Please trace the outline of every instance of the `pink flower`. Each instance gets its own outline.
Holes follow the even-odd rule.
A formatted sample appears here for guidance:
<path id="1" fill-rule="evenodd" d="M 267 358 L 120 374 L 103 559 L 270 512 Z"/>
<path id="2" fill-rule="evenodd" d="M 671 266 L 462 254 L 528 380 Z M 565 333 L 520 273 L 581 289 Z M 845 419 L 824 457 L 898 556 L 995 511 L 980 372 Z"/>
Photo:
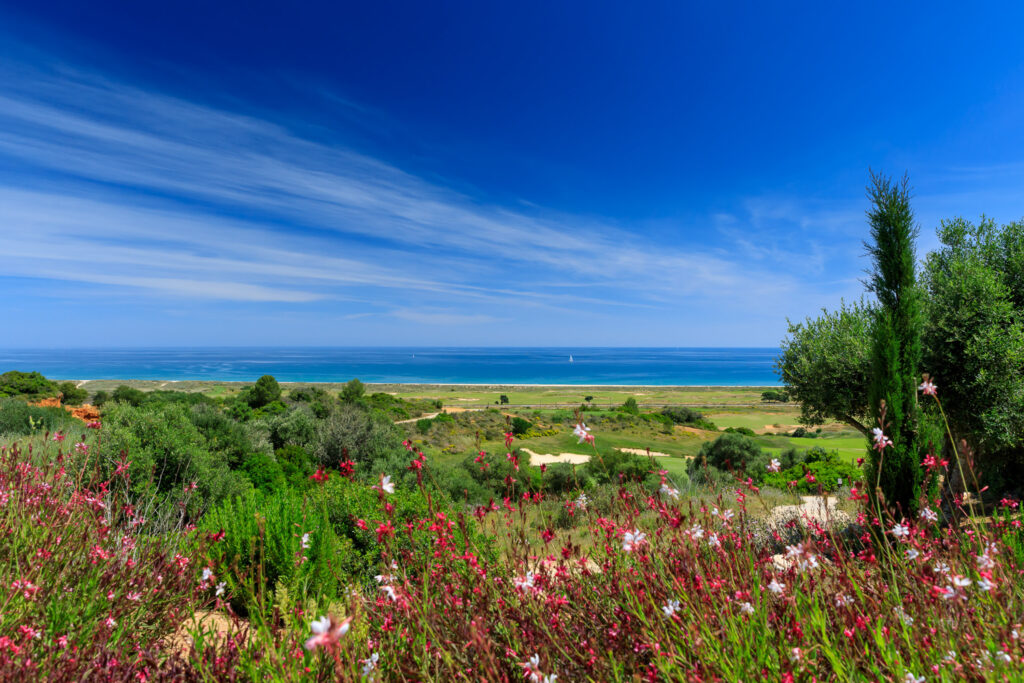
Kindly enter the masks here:
<path id="1" fill-rule="evenodd" d="M 87 423 L 86 427 L 90 429 L 100 429 L 102 425 L 99 421 L 94 420 Z"/>
<path id="2" fill-rule="evenodd" d="M 881 428 L 876 427 L 872 429 L 874 444 L 875 449 L 881 452 L 887 447 L 893 446 L 892 440 L 886 436 Z"/>
<path id="3" fill-rule="evenodd" d="M 330 616 L 323 616 L 311 623 L 311 630 L 313 635 L 305 641 L 304 646 L 307 650 L 313 651 L 318 647 L 330 647 L 337 643 L 340 638 L 350 630 L 351 617 L 350 617 L 337 624 Z"/>
<path id="4" fill-rule="evenodd" d="M 779 460 L 773 458 L 770 463 L 766 467 L 767 471 L 773 473 L 780 472 L 781 468 L 781 464 Z"/>
<path id="5" fill-rule="evenodd" d="M 632 531 L 627 531 L 624 536 L 623 541 L 623 549 L 627 552 L 632 552 L 640 547 L 644 543 L 646 538 L 645 534 L 636 529 Z"/>
<path id="6" fill-rule="evenodd" d="M 55 432 L 52 438 L 53 441 L 58 442 L 62 442 L 65 440 L 66 436 L 60 432 Z"/>
<path id="7" fill-rule="evenodd" d="M 88 446 L 83 442 L 77 442 L 74 447 L 75 451 L 85 456 L 88 452 Z"/>
<path id="8" fill-rule="evenodd" d="M 936 396 L 937 394 L 937 386 L 931 382 L 927 375 L 925 375 L 923 383 L 919 386 L 919 390 L 925 395 Z"/>

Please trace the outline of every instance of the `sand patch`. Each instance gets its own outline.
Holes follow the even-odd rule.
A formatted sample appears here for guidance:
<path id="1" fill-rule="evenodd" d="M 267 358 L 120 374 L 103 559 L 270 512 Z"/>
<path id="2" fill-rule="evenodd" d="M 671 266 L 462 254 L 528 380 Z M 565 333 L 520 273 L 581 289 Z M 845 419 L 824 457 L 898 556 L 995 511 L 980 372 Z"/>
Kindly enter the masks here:
<path id="1" fill-rule="evenodd" d="M 543 464 L 547 465 L 560 463 L 583 464 L 589 461 L 591 456 L 585 454 L 561 453 L 557 455 L 551 454 L 538 454 L 527 448 L 518 448 L 530 456 L 530 465 L 537 466 Z"/>
<path id="2" fill-rule="evenodd" d="M 238 634 L 244 641 L 249 635 L 248 623 L 241 619 L 234 619 L 229 615 L 219 611 L 203 610 L 197 610 L 191 620 L 181 625 L 175 633 L 170 636 L 166 642 L 170 649 L 181 654 L 187 654 L 191 648 L 194 640 L 190 631 L 199 630 L 218 639 L 233 634 Z"/>
<path id="3" fill-rule="evenodd" d="M 664 457 L 671 457 L 671 455 L 666 453 L 654 451 L 649 451 L 648 449 L 634 448 L 624 448 L 620 447 L 615 450 L 629 454 L 641 456 Z"/>

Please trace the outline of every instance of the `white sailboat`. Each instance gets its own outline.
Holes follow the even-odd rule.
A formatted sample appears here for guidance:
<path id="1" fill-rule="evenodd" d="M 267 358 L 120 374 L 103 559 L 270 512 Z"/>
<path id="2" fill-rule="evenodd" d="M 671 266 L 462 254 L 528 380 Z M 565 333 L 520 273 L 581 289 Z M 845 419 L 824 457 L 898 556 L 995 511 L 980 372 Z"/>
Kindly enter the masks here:
<path id="1" fill-rule="evenodd" d="M 574 360 L 572 355 L 570 354 L 569 358 L 569 362 L 572 363 L 574 363 Z"/>

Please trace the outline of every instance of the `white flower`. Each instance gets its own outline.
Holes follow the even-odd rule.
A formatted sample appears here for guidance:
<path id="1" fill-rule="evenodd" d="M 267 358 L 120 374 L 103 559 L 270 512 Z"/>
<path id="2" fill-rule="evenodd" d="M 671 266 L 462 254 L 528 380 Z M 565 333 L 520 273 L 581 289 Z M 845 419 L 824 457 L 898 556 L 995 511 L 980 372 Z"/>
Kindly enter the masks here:
<path id="1" fill-rule="evenodd" d="M 914 621 L 913 617 L 905 613 L 901 607 L 897 607 L 893 610 L 896 614 L 907 627 L 913 625 Z"/>
<path id="2" fill-rule="evenodd" d="M 786 548 L 787 555 L 789 558 L 793 558 L 801 556 L 805 552 L 801 543 L 796 545 L 787 545 Z"/>
<path id="3" fill-rule="evenodd" d="M 953 650 L 948 650 L 942 661 L 945 663 L 951 663 L 955 661 L 957 657 L 957 653 Z"/>
<path id="4" fill-rule="evenodd" d="M 1011 656 L 1004 651 L 1000 649 L 996 654 L 996 658 L 1007 664 L 1011 663 L 1013 661 Z"/>
<path id="5" fill-rule="evenodd" d="M 780 472 L 781 468 L 781 462 L 777 459 L 773 458 L 770 463 L 766 467 L 767 471 L 774 473 Z"/>
<path id="6" fill-rule="evenodd" d="M 637 528 L 630 532 L 626 532 L 623 541 L 623 549 L 627 552 L 631 552 L 644 543 L 646 537 L 644 533 L 640 532 Z"/>
<path id="7" fill-rule="evenodd" d="M 980 578 L 976 583 L 979 589 L 986 592 L 992 589 L 995 585 L 993 582 L 985 578 Z"/>
<path id="8" fill-rule="evenodd" d="M 716 533 L 711 533 L 708 537 L 707 541 L 710 546 L 715 547 L 720 547 L 721 543 Z"/>
<path id="9" fill-rule="evenodd" d="M 576 425 L 574 429 L 573 434 L 578 437 L 578 444 L 583 443 L 589 436 L 590 429 L 585 424 L 581 422 Z"/>
<path id="10" fill-rule="evenodd" d="M 938 519 L 938 515 L 932 510 L 928 507 L 924 507 L 919 513 L 919 517 L 929 522 L 936 522 Z"/>
<path id="11" fill-rule="evenodd" d="M 307 532 L 302 535 L 301 540 L 301 547 L 304 549 L 310 549 L 310 534 Z"/>
<path id="12" fill-rule="evenodd" d="M 729 524 L 734 517 L 734 511 L 730 509 L 726 509 L 721 514 L 721 518 L 724 524 Z"/>
<path id="13" fill-rule="evenodd" d="M 920 555 L 919 551 L 914 548 L 910 548 L 905 551 L 906 558 L 910 560 L 914 560 Z"/>
<path id="14" fill-rule="evenodd" d="M 380 487 L 384 492 L 389 494 L 393 494 L 395 490 L 395 486 L 391 479 L 390 475 L 383 475 L 381 480 Z"/>
<path id="15" fill-rule="evenodd" d="M 582 509 L 586 509 L 590 502 L 589 498 L 587 497 L 585 493 L 581 493 L 578 497 L 575 502 L 576 506 Z"/>
<path id="16" fill-rule="evenodd" d="M 751 615 L 755 614 L 755 610 L 752 605 L 748 602 L 743 602 L 740 606 L 740 612 L 744 614 Z"/>
<path id="17" fill-rule="evenodd" d="M 310 627 L 313 634 L 318 635 L 322 635 L 328 632 L 331 623 L 329 617 L 325 615 L 312 622 Z"/>
<path id="18" fill-rule="evenodd" d="M 380 584 L 385 584 L 390 583 L 395 580 L 396 577 L 394 575 L 386 574 L 379 575 L 375 575 L 375 580 Z"/>
<path id="19" fill-rule="evenodd" d="M 379 653 L 374 652 L 368 659 L 361 660 L 362 665 L 362 678 L 370 677 L 372 673 L 377 667 L 379 659 Z"/>
<path id="20" fill-rule="evenodd" d="M 664 615 L 664 617 L 670 619 L 676 612 L 680 610 L 681 606 L 680 601 L 676 600 L 669 600 L 662 608 Z"/>
<path id="21" fill-rule="evenodd" d="M 515 577 L 513 580 L 515 587 L 520 590 L 534 589 L 535 585 L 534 586 L 535 574 L 532 572 L 527 572 L 525 576 L 521 577 Z"/>
<path id="22" fill-rule="evenodd" d="M 922 683 L 926 680 L 924 676 L 916 676 L 912 673 L 908 672 L 905 674 L 904 681 L 907 683 Z"/>
<path id="23" fill-rule="evenodd" d="M 386 594 L 392 602 L 396 602 L 398 598 L 397 594 L 393 586 L 389 585 L 384 585 L 380 587 L 380 590 L 386 593 Z"/>
<path id="24" fill-rule="evenodd" d="M 777 595 L 781 595 L 785 588 L 785 584 L 777 581 L 778 580 L 774 578 L 768 586 L 768 588 L 773 594 Z"/>
<path id="25" fill-rule="evenodd" d="M 790 661 L 795 663 L 800 660 L 802 655 L 800 647 L 793 647 L 789 654 Z"/>
<path id="26" fill-rule="evenodd" d="M 679 493 L 678 489 L 670 487 L 666 484 L 662 484 L 660 489 L 660 493 L 664 496 L 669 497 L 673 499 L 679 499 Z"/>
<path id="27" fill-rule="evenodd" d="M 954 576 L 952 581 L 955 586 L 960 587 L 966 587 L 971 585 L 972 581 L 965 577 L 958 576 Z"/>
<path id="28" fill-rule="evenodd" d="M 950 566 L 946 562 L 936 561 L 933 565 L 934 571 L 939 574 L 948 574 L 951 570 Z"/>
<path id="29" fill-rule="evenodd" d="M 980 569 L 985 570 L 992 569 L 995 564 L 994 560 L 986 553 L 977 556 L 976 560 L 978 565 Z"/>
<path id="30" fill-rule="evenodd" d="M 854 599 L 850 596 L 841 593 L 836 596 L 835 601 L 837 607 L 847 606 L 853 603 Z"/>
<path id="31" fill-rule="evenodd" d="M 222 596 L 225 592 L 226 586 L 226 582 L 221 582 L 217 584 L 216 589 L 215 595 L 218 597 Z"/>
<path id="32" fill-rule="evenodd" d="M 694 540 L 700 540 L 704 535 L 704 531 L 699 525 L 695 525 L 685 532 Z"/>
<path id="33" fill-rule="evenodd" d="M 889 532 L 898 538 L 903 538 L 909 536 L 910 533 L 909 526 L 897 523 Z"/>
<path id="34" fill-rule="evenodd" d="M 550 674 L 543 677 L 540 683 L 557 683 L 557 674 Z"/>
<path id="35" fill-rule="evenodd" d="M 204 583 L 208 582 L 213 575 L 213 571 L 208 568 L 204 568 L 202 572 L 201 582 Z"/>

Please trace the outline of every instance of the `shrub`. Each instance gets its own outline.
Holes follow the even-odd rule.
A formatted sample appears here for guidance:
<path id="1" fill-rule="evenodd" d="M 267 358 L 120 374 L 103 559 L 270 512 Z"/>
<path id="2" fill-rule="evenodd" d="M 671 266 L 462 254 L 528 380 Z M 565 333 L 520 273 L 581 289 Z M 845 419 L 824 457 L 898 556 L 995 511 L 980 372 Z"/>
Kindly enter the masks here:
<path id="1" fill-rule="evenodd" d="M 301 446 L 293 445 L 287 445 L 275 450 L 275 457 L 282 470 L 285 478 L 290 485 L 297 488 L 303 488 L 309 484 L 309 477 L 314 473 L 316 466 L 314 456 Z"/>
<path id="2" fill-rule="evenodd" d="M 245 391 L 245 397 L 250 406 L 255 409 L 260 408 L 276 401 L 279 401 L 281 397 L 281 389 L 279 384 L 273 376 L 269 375 L 264 375 L 258 379 L 254 386 Z"/>
<path id="3" fill-rule="evenodd" d="M 242 466 L 242 470 L 257 489 L 266 492 L 273 492 L 281 490 L 285 487 L 286 480 L 281 466 L 274 457 L 261 452 L 256 452 L 248 456 Z"/>
<path id="4" fill-rule="evenodd" d="M 365 385 L 359 379 L 355 378 L 346 383 L 339 395 L 340 400 L 345 403 L 354 403 L 362 399 L 365 393 Z"/>
<path id="5" fill-rule="evenodd" d="M 72 418 L 64 408 L 31 406 L 20 399 L 0 399 L 0 435 L 19 436 L 28 435 L 34 432 L 50 432 L 65 431 L 83 426 L 81 422 Z"/>
<path id="6" fill-rule="evenodd" d="M 285 414 L 281 414 L 270 417 L 266 422 L 270 440 L 275 450 L 288 445 L 307 447 L 312 443 L 316 432 L 316 423 L 311 410 L 307 408 L 300 407 Z"/>
<path id="7" fill-rule="evenodd" d="M 738 471 L 757 471 L 752 465 L 762 464 L 766 459 L 759 446 L 752 440 L 741 434 L 727 431 L 712 442 L 707 442 L 703 444 L 698 454 L 691 462 L 689 470 L 691 477 L 696 469 L 700 469 L 707 465 L 723 471 L 733 470 Z"/>
<path id="8" fill-rule="evenodd" d="M 499 398 L 499 404 L 504 405 L 509 403 L 509 398 L 506 394 L 501 394 Z"/>
<path id="9" fill-rule="evenodd" d="M 434 423 L 432 419 L 428 418 L 424 418 L 416 421 L 416 427 L 419 432 L 425 434 L 430 430 Z"/>
<path id="10" fill-rule="evenodd" d="M 11 370 L 0 375 L 0 397 L 21 396 L 31 399 L 35 399 L 55 395 L 57 391 L 56 383 L 46 378 L 38 372 L 24 372 Z"/>
<path id="11" fill-rule="evenodd" d="M 238 467 L 249 455 L 254 450 L 254 446 L 244 425 L 233 420 L 215 407 L 206 405 L 192 406 L 188 413 L 189 419 L 204 438 L 207 449 L 223 458 L 231 468 Z"/>
<path id="12" fill-rule="evenodd" d="M 111 398 L 115 401 L 126 403 L 137 407 L 142 405 L 146 400 L 146 396 L 144 392 L 138 389 L 133 388 L 126 385 L 121 385 L 113 391 Z"/>
<path id="13" fill-rule="evenodd" d="M 752 437 L 756 436 L 756 433 L 750 428 L 740 426 L 742 427 L 729 427 L 725 429 L 725 433 L 733 433 L 742 435 Z"/>
<path id="14" fill-rule="evenodd" d="M 516 436 L 521 436 L 527 433 L 533 426 L 530 422 L 520 417 L 514 417 L 511 421 L 511 432 Z"/>
<path id="15" fill-rule="evenodd" d="M 111 476 L 122 451 L 130 462 L 132 492 L 139 499 L 152 498 L 175 511 L 181 503 L 187 516 L 195 519 L 213 504 L 229 496 L 244 492 L 249 485 L 244 476 L 230 471 L 227 457 L 211 451 L 203 435 L 191 421 L 190 411 L 183 405 L 169 405 L 157 408 L 139 408 L 122 403 L 116 405 L 104 414 L 102 449 L 90 449 L 89 458 L 107 477 Z M 195 490 L 184 493 L 194 482 Z"/>
<path id="16" fill-rule="evenodd" d="M 101 407 L 110 400 L 110 396 L 109 392 L 102 390 L 95 392 L 91 400 L 92 404 L 97 407 Z"/>
<path id="17" fill-rule="evenodd" d="M 404 458 L 405 449 L 402 445 L 402 433 L 386 416 L 354 404 L 345 404 L 319 424 L 313 443 L 313 451 L 320 463 L 329 467 L 335 467 L 340 461 L 349 459 L 359 464 L 368 466 L 379 460 L 386 461 L 396 455 Z"/>
<path id="18" fill-rule="evenodd" d="M 622 412 L 631 415 L 638 415 L 640 411 L 636 400 L 634 397 L 630 397 L 617 409 Z"/>
<path id="19" fill-rule="evenodd" d="M 667 407 L 662 409 L 661 414 L 667 417 L 676 424 L 691 425 L 703 420 L 703 414 L 696 410 L 683 406 Z"/>
<path id="20" fill-rule="evenodd" d="M 81 405 L 88 397 L 88 391 L 78 387 L 75 383 L 68 381 L 60 383 L 57 387 L 59 392 L 63 395 L 62 402 L 67 405 Z"/>

